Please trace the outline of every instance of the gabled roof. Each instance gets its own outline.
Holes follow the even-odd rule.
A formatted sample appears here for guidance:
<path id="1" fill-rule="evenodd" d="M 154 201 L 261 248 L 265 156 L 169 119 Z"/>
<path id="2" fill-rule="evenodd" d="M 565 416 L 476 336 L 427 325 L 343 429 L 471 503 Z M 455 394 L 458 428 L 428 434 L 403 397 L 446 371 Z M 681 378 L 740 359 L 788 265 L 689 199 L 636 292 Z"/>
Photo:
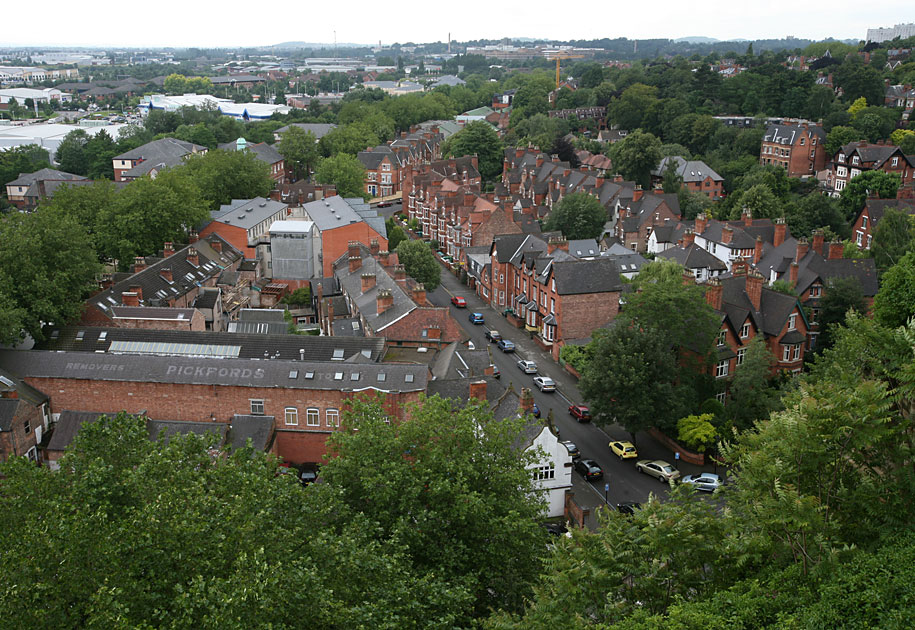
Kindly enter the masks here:
<path id="1" fill-rule="evenodd" d="M 261 161 L 271 165 L 278 163 L 284 159 L 282 155 L 273 147 L 265 143 L 250 143 L 245 145 L 245 149 L 251 152 Z M 238 150 L 238 143 L 237 142 L 230 142 L 218 145 L 218 149 L 233 152 Z"/>
<path id="2" fill-rule="evenodd" d="M 350 272 L 348 261 L 349 256 L 348 252 L 341 256 L 334 264 L 334 272 L 344 292 L 359 313 L 376 334 L 416 309 L 417 305 L 412 299 L 371 254 L 367 248 L 360 244 L 362 259 L 360 268 Z M 377 313 L 377 301 L 379 292 L 383 290 L 390 292 L 392 300 L 391 306 L 381 313 Z M 375 285 L 367 291 L 362 290 L 362 274 L 375 274 Z"/>
<path id="3" fill-rule="evenodd" d="M 721 279 L 722 289 L 722 303 L 730 317 L 732 310 L 736 319 L 732 318 L 735 327 L 741 324 L 745 320 L 745 316 L 741 318 L 741 313 L 746 312 L 752 317 L 757 329 L 769 336 L 776 336 L 780 334 L 788 317 L 799 304 L 796 297 L 778 292 L 763 286 L 761 290 L 760 309 L 756 310 L 746 293 L 746 278 L 743 274 Z"/>
<path id="4" fill-rule="evenodd" d="M 114 157 L 113 160 L 139 160 L 158 162 L 167 162 L 169 166 L 179 163 L 184 156 L 194 152 L 206 151 L 206 147 L 174 138 L 163 138 L 148 143 Z"/>
<path id="5" fill-rule="evenodd" d="M 211 211 L 211 220 L 247 230 L 269 219 L 278 213 L 283 212 L 288 208 L 287 204 L 262 197 L 257 197 L 249 200 L 232 200 L 230 204 L 223 205 L 217 210 Z"/>
<path id="6" fill-rule="evenodd" d="M 615 260 L 604 257 L 591 260 L 563 261 L 557 261 L 552 264 L 552 271 L 556 284 L 556 292 L 560 295 L 617 292 L 622 291 L 622 283 L 618 264 Z"/>
<path id="7" fill-rule="evenodd" d="M 694 160 L 686 160 L 680 156 L 664 157 L 658 167 L 651 174 L 657 177 L 663 177 L 670 163 L 676 172 L 682 179 L 684 183 L 690 183 L 701 182 L 710 177 L 714 181 L 719 182 L 723 182 L 723 178 L 702 161 Z"/>
<path id="8" fill-rule="evenodd" d="M 85 177 L 49 168 L 44 168 L 32 173 L 20 174 L 18 178 L 6 184 L 8 186 L 29 186 L 39 181 L 55 180 L 56 181 L 83 181 L 87 179 Z"/>
<path id="9" fill-rule="evenodd" d="M 705 269 L 722 272 L 727 271 L 727 266 L 719 259 L 701 247 L 693 243 L 686 247 L 672 247 L 656 255 L 660 258 L 664 258 L 675 261 L 687 269 Z"/>
<path id="10" fill-rule="evenodd" d="M 315 137 L 318 140 L 329 132 L 337 127 L 337 125 L 328 123 L 292 123 L 278 129 L 273 133 L 281 135 L 293 127 L 297 127 L 307 132 L 311 132 Z"/>

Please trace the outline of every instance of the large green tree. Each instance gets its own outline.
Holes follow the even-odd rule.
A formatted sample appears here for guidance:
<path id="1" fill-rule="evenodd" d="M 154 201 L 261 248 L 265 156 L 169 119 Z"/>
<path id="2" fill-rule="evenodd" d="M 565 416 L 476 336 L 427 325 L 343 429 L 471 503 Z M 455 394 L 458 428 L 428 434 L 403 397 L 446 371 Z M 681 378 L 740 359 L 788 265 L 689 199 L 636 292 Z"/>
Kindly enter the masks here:
<path id="1" fill-rule="evenodd" d="M 317 141 L 313 133 L 292 125 L 283 135 L 277 146 L 278 151 L 282 154 L 288 166 L 292 167 L 294 181 L 309 176 L 319 156 Z"/>
<path id="2" fill-rule="evenodd" d="M 900 182 L 899 175 L 878 170 L 864 172 L 852 178 L 840 194 L 840 205 L 848 221 L 852 220 L 863 207 L 869 194 L 885 199 L 895 198 Z"/>
<path id="3" fill-rule="evenodd" d="M 0 302 L 0 310 L 6 314 L 0 317 L 6 328 L 0 330 L 0 343 L 16 342 L 25 332 L 36 339 L 43 339 L 42 326 L 49 323 L 61 325 L 69 323 L 81 313 L 83 300 L 94 285 L 95 277 L 100 270 L 90 238 L 85 229 L 73 218 L 61 216 L 46 209 L 41 209 L 29 214 L 15 213 L 0 218 L 0 289 L 6 295 Z"/>
<path id="4" fill-rule="evenodd" d="M 492 125 L 483 121 L 475 121 L 466 125 L 463 129 L 447 139 L 442 146 L 442 156 L 460 157 L 468 155 L 476 155 L 478 159 L 478 166 L 481 176 L 488 181 L 494 181 L 502 172 L 503 160 L 502 143 Z"/>
<path id="5" fill-rule="evenodd" d="M 758 336 L 751 340 L 745 348 L 741 363 L 736 368 L 734 376 L 729 385 L 728 403 L 725 408 L 726 416 L 731 425 L 741 430 L 749 428 L 754 422 L 768 418 L 770 412 L 779 407 L 779 392 L 772 384 L 772 368 L 774 364 L 774 357 L 767 347 L 762 337 Z"/>
<path id="6" fill-rule="evenodd" d="M 404 265 L 405 270 L 408 275 L 424 285 L 428 291 L 434 290 L 440 283 L 441 266 L 436 260 L 431 248 L 421 240 L 415 239 L 406 239 L 398 244 L 396 251 L 400 263 Z"/>
<path id="7" fill-rule="evenodd" d="M 0 151 L 0 186 L 4 186 L 2 193 L 6 193 L 5 184 L 16 179 L 22 174 L 31 173 L 50 166 L 48 151 L 36 145 L 24 145 Z"/>
<path id="8" fill-rule="evenodd" d="M 150 441 L 144 420 L 122 415 L 83 426 L 56 471 L 38 467 L 19 457 L 2 466 L 4 481 L 0 501 L 0 542 L 5 550 L 0 562 L 0 615 L 8 627 L 105 628 L 203 628 L 239 630 L 255 627 L 378 628 L 387 629 L 454 628 L 473 602 L 463 585 L 451 584 L 431 570 L 420 572 L 412 568 L 407 544 L 393 535 L 382 535 L 371 508 L 362 513 L 340 502 L 345 489 L 328 484 L 319 492 L 299 486 L 294 475 L 282 475 L 273 457 L 244 448 L 225 457 L 212 455 L 212 436 L 180 435 Z M 510 524 L 513 513 L 498 523 L 506 528 L 503 542 L 521 553 L 523 528 Z M 511 496 L 493 499 L 491 513 L 531 501 L 513 487 Z M 492 539 L 480 541 L 474 552 L 485 559 L 487 543 L 497 557 L 509 551 Z M 524 471 L 518 463 L 502 455 L 500 475 L 511 466 L 516 481 Z M 413 494 L 423 491 L 415 479 L 401 476 L 410 486 L 397 488 Z M 491 535 L 490 522 L 482 518 L 474 524 Z M 492 496 L 469 485 L 467 496 Z M 433 537 L 442 520 L 435 519 L 428 531 Z M 400 459 L 407 466 L 403 453 L 391 453 L 391 462 Z M 379 497 L 378 487 L 363 498 Z M 458 506 L 450 503 L 443 519 Z"/>
<path id="9" fill-rule="evenodd" d="M 878 322 L 887 327 L 894 328 L 905 325 L 908 320 L 915 315 L 915 252 L 910 251 L 884 273 L 881 279 L 880 288 L 874 300 L 874 314 Z"/>
<path id="10" fill-rule="evenodd" d="M 338 194 L 344 197 L 361 197 L 365 199 L 369 197 L 365 190 L 365 169 L 362 163 L 353 155 L 342 153 L 322 159 L 318 163 L 314 178 L 318 183 L 335 185 Z"/>
<path id="11" fill-rule="evenodd" d="M 545 231 L 560 231 L 566 239 L 598 239 L 603 232 L 604 226 L 608 219 L 607 212 L 598 199 L 585 193 L 573 193 L 566 196 L 552 209 L 544 227 Z"/>
<path id="12" fill-rule="evenodd" d="M 534 462 L 534 453 L 517 451 L 515 445 L 525 419 L 494 421 L 485 404 L 474 401 L 458 407 L 449 399 L 431 397 L 410 412 L 410 420 L 392 426 L 381 403 L 354 404 L 341 432 L 333 433 L 327 443 L 332 460 L 321 470 L 325 483 L 317 496 L 328 497 L 328 505 L 338 504 L 331 525 L 341 526 L 360 514 L 370 520 L 379 539 L 396 541 L 415 573 L 429 580 L 446 582 L 458 592 L 471 595 L 467 611 L 479 616 L 494 608 L 519 610 L 539 570 L 543 536 L 537 520 L 544 513 L 540 498 L 532 492 L 532 479 L 529 468 Z M 469 620 L 465 617 L 457 625 L 462 626 Z"/>
<path id="13" fill-rule="evenodd" d="M 915 240 L 915 226 L 910 215 L 894 208 L 887 208 L 875 229 L 870 249 L 879 270 L 884 271 L 899 262 L 906 253 L 910 251 Z"/>
<path id="14" fill-rule="evenodd" d="M 623 139 L 611 145 L 608 151 L 615 171 L 636 182 L 646 189 L 650 186 L 651 171 L 657 167 L 661 159 L 661 142 L 655 135 L 639 130 L 630 133 Z"/>
<path id="15" fill-rule="evenodd" d="M 89 157 L 86 153 L 86 146 L 89 141 L 89 134 L 84 129 L 75 129 L 66 135 L 58 146 L 54 156 L 59 166 L 60 170 L 77 175 L 88 176 L 90 168 Z"/>
<path id="16" fill-rule="evenodd" d="M 861 283 L 855 276 L 831 278 L 828 282 L 823 296 L 820 300 L 818 324 L 821 332 L 817 339 L 817 350 L 821 351 L 832 346 L 834 342 L 835 327 L 844 324 L 848 312 L 852 311 L 865 316 L 869 310 L 863 294 Z"/>
<path id="17" fill-rule="evenodd" d="M 177 170 L 177 174 L 195 184 L 204 200 L 209 204 L 210 209 L 216 209 L 234 199 L 248 199 L 256 197 L 266 197 L 274 187 L 269 165 L 258 159 L 252 151 L 230 151 L 214 150 L 204 154 L 200 153 L 189 156 L 184 165 Z"/>

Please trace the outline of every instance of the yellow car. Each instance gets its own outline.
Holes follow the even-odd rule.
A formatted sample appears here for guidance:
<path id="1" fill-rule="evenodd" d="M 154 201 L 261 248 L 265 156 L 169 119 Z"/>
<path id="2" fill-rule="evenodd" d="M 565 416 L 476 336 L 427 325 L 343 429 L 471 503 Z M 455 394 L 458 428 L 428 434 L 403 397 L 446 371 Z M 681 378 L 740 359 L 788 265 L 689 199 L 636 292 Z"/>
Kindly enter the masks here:
<path id="1" fill-rule="evenodd" d="M 621 459 L 629 459 L 638 457 L 637 451 L 633 444 L 627 441 L 611 441 L 609 445 L 613 453 Z"/>

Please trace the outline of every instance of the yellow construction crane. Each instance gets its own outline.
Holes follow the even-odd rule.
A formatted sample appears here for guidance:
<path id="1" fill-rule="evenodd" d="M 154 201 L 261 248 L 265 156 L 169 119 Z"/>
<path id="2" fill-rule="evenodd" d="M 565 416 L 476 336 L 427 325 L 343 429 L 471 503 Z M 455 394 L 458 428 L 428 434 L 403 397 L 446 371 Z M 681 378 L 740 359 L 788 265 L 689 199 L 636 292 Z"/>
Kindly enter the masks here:
<path id="1" fill-rule="evenodd" d="M 576 54 L 572 54 L 562 50 L 557 51 L 551 51 L 546 53 L 546 58 L 549 60 L 556 60 L 556 89 L 559 89 L 560 81 L 560 60 L 584 58 L 584 55 Z"/>

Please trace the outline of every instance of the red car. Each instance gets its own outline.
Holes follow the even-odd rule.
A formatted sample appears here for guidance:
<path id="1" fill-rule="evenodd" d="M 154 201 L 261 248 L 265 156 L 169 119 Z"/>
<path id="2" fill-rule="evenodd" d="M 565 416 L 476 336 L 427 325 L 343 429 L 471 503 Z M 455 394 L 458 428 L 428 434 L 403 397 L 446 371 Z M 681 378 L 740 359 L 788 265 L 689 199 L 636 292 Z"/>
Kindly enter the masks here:
<path id="1" fill-rule="evenodd" d="M 579 422 L 591 422 L 591 415 L 589 410 L 587 406 L 581 405 L 573 405 L 569 407 L 569 413 Z"/>
<path id="2" fill-rule="evenodd" d="M 451 303 L 458 308 L 466 308 L 467 304 L 465 298 L 458 296 L 453 296 L 451 299 Z"/>

